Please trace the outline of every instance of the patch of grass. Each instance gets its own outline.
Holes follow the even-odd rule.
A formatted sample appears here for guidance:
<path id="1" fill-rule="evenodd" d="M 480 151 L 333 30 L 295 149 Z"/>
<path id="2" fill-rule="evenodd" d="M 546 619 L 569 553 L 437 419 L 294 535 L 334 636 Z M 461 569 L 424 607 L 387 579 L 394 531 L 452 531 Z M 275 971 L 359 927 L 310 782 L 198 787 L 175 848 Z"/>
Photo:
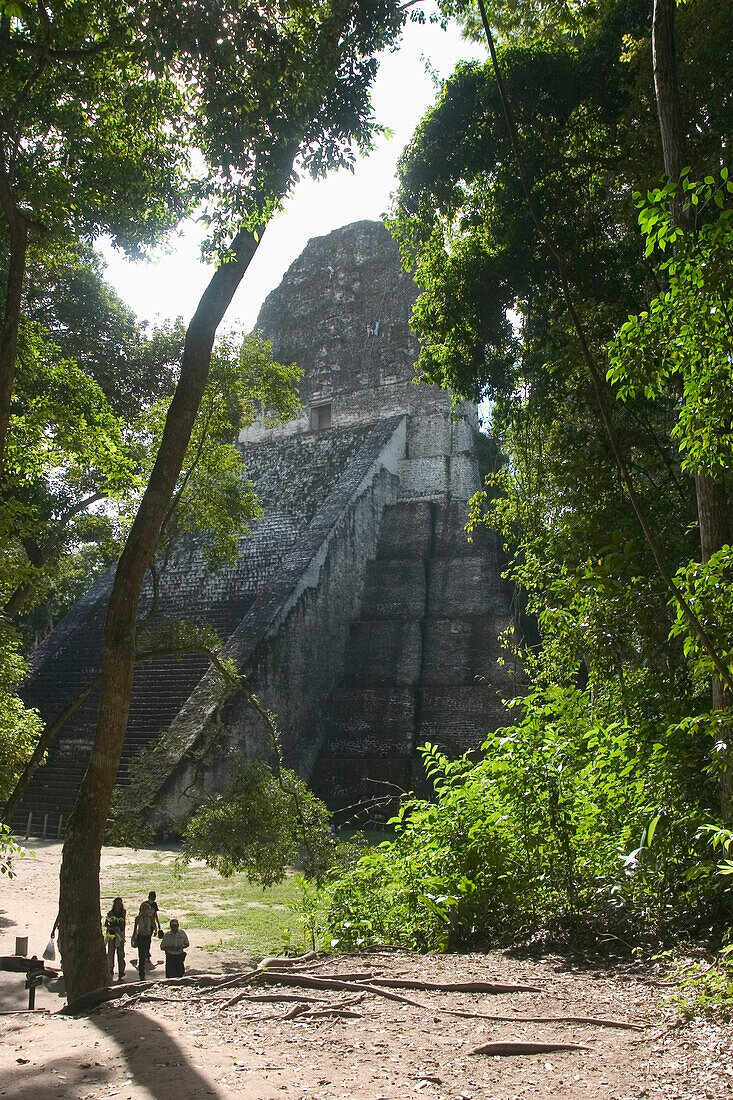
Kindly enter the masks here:
<path id="1" fill-rule="evenodd" d="M 283 882 L 266 890 L 250 883 L 242 873 L 224 879 L 215 871 L 199 863 L 180 868 L 175 863 L 175 852 L 168 850 L 149 850 L 131 854 L 130 863 L 119 863 L 102 871 L 101 882 L 103 907 L 110 905 L 114 896 L 122 896 L 129 914 L 133 915 L 150 890 L 156 890 L 162 923 L 176 916 L 188 932 L 196 929 L 220 933 L 218 941 L 205 945 L 205 949 L 213 951 L 223 948 L 239 949 L 246 955 L 256 958 L 282 951 L 286 946 L 296 953 L 304 949 L 305 938 L 298 917 L 286 907 L 299 900 L 300 894 L 291 874 Z"/>

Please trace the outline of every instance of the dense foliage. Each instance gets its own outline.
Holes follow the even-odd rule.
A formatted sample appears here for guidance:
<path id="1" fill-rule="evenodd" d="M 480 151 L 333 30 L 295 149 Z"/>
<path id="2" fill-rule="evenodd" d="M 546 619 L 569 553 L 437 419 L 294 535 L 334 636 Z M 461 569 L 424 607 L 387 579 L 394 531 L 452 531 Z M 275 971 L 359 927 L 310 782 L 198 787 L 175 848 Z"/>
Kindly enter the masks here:
<path id="1" fill-rule="evenodd" d="M 333 845 L 329 832 L 329 813 L 326 807 L 291 770 L 279 768 L 273 771 L 264 760 L 256 760 L 248 764 L 235 764 L 229 785 L 221 795 L 209 797 L 199 806 L 185 828 L 182 858 L 186 861 L 200 857 L 225 876 L 241 870 L 252 880 L 266 886 L 282 881 L 289 866 L 298 863 L 308 877 L 317 880 L 322 878 L 331 861 Z"/>
<path id="2" fill-rule="evenodd" d="M 628 500 L 567 308 L 569 297 L 596 363 L 608 379 L 612 424 L 639 500 L 671 572 L 727 669 L 733 660 L 731 548 L 725 541 L 700 553 L 700 481 L 709 477 L 730 491 L 733 465 L 731 227 L 729 43 L 715 53 L 709 28 L 733 30 L 731 6 L 700 0 L 681 6 L 677 19 L 678 68 L 688 161 L 680 179 L 664 181 L 651 59 L 649 3 L 610 3 L 584 10 L 570 37 L 544 24 L 545 7 L 530 1 L 506 6 L 500 60 L 527 183 L 541 222 L 564 257 L 565 289 L 552 252 L 535 231 L 491 66 L 459 65 L 405 151 L 391 226 L 423 290 L 412 319 L 422 341 L 419 365 L 425 379 L 492 402 L 492 424 L 504 457 L 473 504 L 472 525 L 487 523 L 501 532 L 509 555 L 507 574 L 519 588 L 529 618 L 508 642 L 522 654 L 528 685 L 512 724 L 488 737 L 481 762 L 448 761 L 431 745 L 422 751 L 436 790 L 433 801 L 407 799 L 395 820 L 396 838 L 359 859 L 329 887 L 329 930 L 339 943 L 399 942 L 422 948 L 528 936 L 547 924 L 607 937 L 624 950 L 686 934 L 719 940 L 730 922 L 730 861 L 721 857 L 730 818 L 731 712 L 724 694 L 710 698 L 713 665 L 661 575 Z M 724 505 L 717 528 L 725 532 L 729 508 Z"/>

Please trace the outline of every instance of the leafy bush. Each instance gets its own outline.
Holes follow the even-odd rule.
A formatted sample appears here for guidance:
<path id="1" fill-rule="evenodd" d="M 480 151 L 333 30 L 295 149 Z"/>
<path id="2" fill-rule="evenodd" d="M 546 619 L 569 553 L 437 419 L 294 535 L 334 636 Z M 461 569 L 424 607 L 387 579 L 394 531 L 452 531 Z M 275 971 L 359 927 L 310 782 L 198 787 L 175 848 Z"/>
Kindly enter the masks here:
<path id="1" fill-rule="evenodd" d="M 435 787 L 435 801 L 406 798 L 393 822 L 396 836 L 334 873 L 328 891 L 328 923 L 333 941 L 343 948 L 379 942 L 396 943 L 410 948 L 440 950 L 462 944 L 523 938 L 550 921 L 593 923 L 598 933 L 630 941 L 659 943 L 680 928 L 705 930 L 721 925 L 727 891 L 720 876 L 699 873 L 707 858 L 706 817 L 712 816 L 699 750 L 685 726 L 669 726 L 664 739 L 656 740 L 656 729 L 598 720 L 599 705 L 578 689 L 552 686 L 534 691 L 518 704 L 523 715 L 516 726 L 494 732 L 484 745 L 484 758 L 475 764 L 466 758 L 450 761 L 430 744 L 421 749 L 426 771 Z"/>
<path id="2" fill-rule="evenodd" d="M 33 856 L 33 853 L 25 849 L 15 841 L 9 826 L 0 822 L 0 874 L 6 875 L 9 880 L 15 877 L 14 860 Z"/>
<path id="3" fill-rule="evenodd" d="M 291 770 L 283 769 L 273 772 L 263 760 L 255 760 L 250 764 L 236 766 L 226 792 L 205 800 L 185 825 L 182 858 L 185 863 L 198 857 L 225 876 L 241 870 L 252 880 L 268 886 L 283 880 L 288 866 L 298 862 L 308 878 L 321 879 L 333 860 L 333 844 L 329 832 L 329 813 L 326 807 Z"/>
<path id="4" fill-rule="evenodd" d="M 733 1021 L 733 957 L 723 954 L 711 964 L 707 964 L 689 960 L 678 964 L 672 974 L 678 983 L 675 991 L 666 1001 L 677 1008 L 683 1019 L 688 1020 L 701 1015 L 713 1020 Z"/>

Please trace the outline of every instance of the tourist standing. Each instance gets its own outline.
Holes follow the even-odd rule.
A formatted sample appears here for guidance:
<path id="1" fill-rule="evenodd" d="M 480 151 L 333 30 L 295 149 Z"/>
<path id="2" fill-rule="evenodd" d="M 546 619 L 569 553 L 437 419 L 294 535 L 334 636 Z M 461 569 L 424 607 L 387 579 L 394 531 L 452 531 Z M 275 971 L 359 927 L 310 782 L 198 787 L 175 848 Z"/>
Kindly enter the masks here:
<path id="1" fill-rule="evenodd" d="M 114 965 L 116 954 L 118 969 L 118 977 L 121 981 L 125 973 L 125 958 L 124 951 L 126 912 L 121 897 L 115 897 L 111 908 L 106 915 L 104 923 L 104 934 L 110 980 L 114 979 Z"/>
<path id="2" fill-rule="evenodd" d="M 138 955 L 138 970 L 141 980 L 145 977 L 146 964 L 150 964 L 150 947 L 154 924 L 153 917 L 148 901 L 143 901 L 135 920 L 131 943 L 133 947 L 137 947 Z"/>
<path id="3" fill-rule="evenodd" d="M 159 907 L 156 898 L 156 891 L 151 890 L 148 895 L 148 903 L 150 907 L 154 922 L 153 929 L 153 935 L 157 932 L 158 936 L 162 936 L 162 931 L 159 916 Z"/>
<path id="4" fill-rule="evenodd" d="M 166 978 L 183 977 L 185 972 L 184 965 L 186 954 L 185 950 L 189 945 L 189 941 L 185 931 L 181 929 L 177 920 L 173 919 L 170 922 L 170 930 L 165 932 L 160 942 L 161 949 L 165 952 L 166 960 Z"/>

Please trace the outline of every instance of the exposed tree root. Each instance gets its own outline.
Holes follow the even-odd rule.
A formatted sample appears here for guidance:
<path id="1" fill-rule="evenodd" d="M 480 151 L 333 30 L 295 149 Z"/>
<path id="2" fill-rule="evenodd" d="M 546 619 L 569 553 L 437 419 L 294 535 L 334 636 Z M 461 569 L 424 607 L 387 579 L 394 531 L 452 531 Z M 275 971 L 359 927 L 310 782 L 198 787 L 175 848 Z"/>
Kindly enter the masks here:
<path id="1" fill-rule="evenodd" d="M 647 1025 L 609 1018 L 601 1018 L 577 1016 L 521 1016 L 481 1015 L 480 1018 L 497 1022 L 526 1023 L 540 1023 L 577 1024 L 640 1031 L 645 1030 Z M 458 1010 L 454 1010 L 454 1014 L 458 1014 Z"/>
<path id="2" fill-rule="evenodd" d="M 308 988 L 333 989 L 340 990 L 357 989 L 363 993 L 372 993 L 408 1004 L 427 1012 L 437 1012 L 472 1019 L 484 1019 L 496 1022 L 528 1022 L 573 1023 L 633 1030 L 643 1030 L 644 1025 L 619 1020 L 588 1017 L 508 1017 L 430 1006 L 416 1000 L 392 992 L 382 986 L 394 985 L 399 979 L 379 979 L 380 985 L 369 982 L 358 982 L 333 978 L 317 978 L 311 975 L 282 973 L 267 971 L 257 975 L 257 980 L 261 981 Z M 416 987 L 427 990 L 455 991 L 454 986 L 481 986 L 487 983 L 445 983 L 445 987 L 439 983 L 425 983 L 415 982 Z M 458 990 L 474 992 L 474 988 Z"/>
<path id="3" fill-rule="evenodd" d="M 300 956 L 294 957 L 283 956 L 281 957 L 276 956 L 266 957 L 260 961 L 258 969 L 287 968 L 297 967 L 299 964 L 308 963 L 317 958 L 317 952 L 313 951 L 309 951 Z"/>
<path id="4" fill-rule="evenodd" d="M 358 1012 L 347 1009 L 327 1008 L 322 1009 L 310 1009 L 304 1014 L 304 1018 L 309 1019 L 338 1018 L 363 1019 L 363 1013 Z"/>
<path id="5" fill-rule="evenodd" d="M 246 990 L 237 994 L 226 1001 L 222 1004 L 221 1008 L 228 1008 L 242 1001 L 278 1002 L 291 1001 L 301 1003 L 311 1002 L 312 1003 L 318 1003 L 318 998 L 312 997 L 302 994 L 283 994 L 259 995 L 249 994 Z"/>
<path id="6" fill-rule="evenodd" d="M 219 990 L 240 984 L 245 984 L 254 978 L 262 972 L 262 968 L 259 967 L 253 970 L 240 972 L 228 976 L 200 989 L 194 990 L 193 996 L 199 996 L 208 995 Z"/>
<path id="7" fill-rule="evenodd" d="M 562 1051 L 581 1050 L 591 1049 L 586 1046 L 575 1044 L 532 1042 L 519 1041 L 489 1042 L 469 1052 L 474 1055 L 482 1054 L 495 1056 L 500 1055 L 526 1055 L 550 1053 Z"/>
<path id="8" fill-rule="evenodd" d="M 372 972 L 354 973 L 340 973 L 312 975 L 324 980 L 378 982 L 382 987 L 412 989 L 420 991 L 458 992 L 470 993 L 499 994 L 510 992 L 542 992 L 539 987 L 533 986 L 484 982 L 442 983 L 407 979 L 382 977 Z"/>
<path id="9" fill-rule="evenodd" d="M 539 993 L 543 990 L 536 986 L 482 982 L 440 983 L 408 979 L 388 978 L 375 978 L 383 987 L 413 989 L 420 991 L 458 992 L 469 993 L 481 993 L 493 995 L 514 992 L 526 992 Z"/>
<path id="10" fill-rule="evenodd" d="M 429 1011 L 429 1007 L 409 998 L 372 984 L 334 979 L 322 979 L 303 974 L 291 974 L 280 972 L 264 971 L 258 975 L 256 980 L 278 984 L 297 986 L 302 986 L 306 988 L 345 990 L 357 990 L 368 993 L 374 993 L 380 996 Z"/>
<path id="11" fill-rule="evenodd" d="M 124 997 L 134 996 L 148 990 L 153 990 L 164 981 L 167 988 L 179 988 L 193 985 L 207 987 L 207 992 L 221 984 L 219 975 L 211 974 L 200 974 L 168 979 L 148 980 L 114 986 L 104 987 L 84 994 L 61 1008 L 58 1014 L 69 1015 L 76 1015 L 90 1011 L 102 1003 Z"/>

